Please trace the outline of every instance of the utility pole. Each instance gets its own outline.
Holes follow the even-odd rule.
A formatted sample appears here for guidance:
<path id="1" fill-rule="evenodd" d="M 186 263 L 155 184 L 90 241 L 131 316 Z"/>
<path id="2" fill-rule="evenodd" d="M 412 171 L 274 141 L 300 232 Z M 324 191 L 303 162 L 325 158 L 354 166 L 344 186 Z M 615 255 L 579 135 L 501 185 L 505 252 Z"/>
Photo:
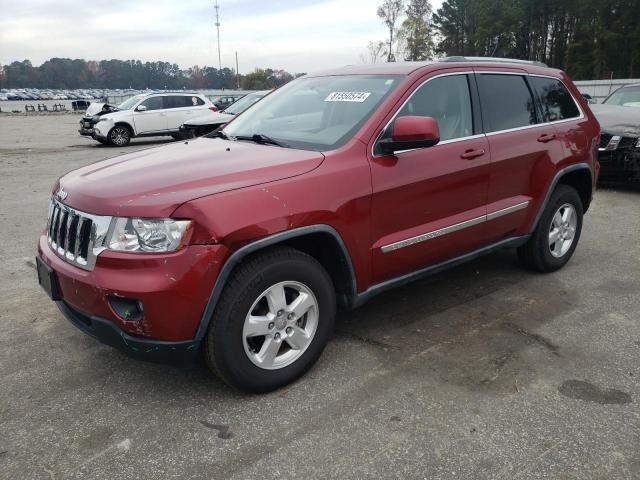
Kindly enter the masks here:
<path id="1" fill-rule="evenodd" d="M 218 2 L 219 1 L 215 0 L 215 4 L 214 9 L 215 7 L 216 20 L 215 24 L 217 31 L 217 43 L 219 62 L 219 68 L 220 72 L 222 70 L 221 61 L 220 40 L 220 30 L 219 11 L 219 7 Z"/>
<path id="2" fill-rule="evenodd" d="M 240 89 L 240 79 L 238 63 L 238 54 L 236 50 L 235 54 L 236 60 L 236 79 L 237 89 Z"/>

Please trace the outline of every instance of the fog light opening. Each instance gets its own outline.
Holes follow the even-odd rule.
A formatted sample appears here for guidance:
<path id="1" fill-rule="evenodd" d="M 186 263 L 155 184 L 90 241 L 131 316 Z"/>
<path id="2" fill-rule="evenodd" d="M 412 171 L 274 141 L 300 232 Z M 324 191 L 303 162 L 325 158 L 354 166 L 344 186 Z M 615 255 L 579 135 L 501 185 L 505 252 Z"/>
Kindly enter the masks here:
<path id="1" fill-rule="evenodd" d="M 114 296 L 109 296 L 108 299 L 110 305 L 115 314 L 123 320 L 132 321 L 137 321 L 142 319 L 144 315 L 144 309 L 143 304 L 140 300 Z"/>

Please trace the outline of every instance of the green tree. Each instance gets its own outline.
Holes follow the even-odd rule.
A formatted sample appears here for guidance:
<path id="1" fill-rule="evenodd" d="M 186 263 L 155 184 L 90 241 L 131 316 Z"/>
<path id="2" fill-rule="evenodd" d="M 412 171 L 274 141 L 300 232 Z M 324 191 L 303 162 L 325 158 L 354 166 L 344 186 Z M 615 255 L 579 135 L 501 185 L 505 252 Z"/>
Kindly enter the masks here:
<path id="1" fill-rule="evenodd" d="M 256 69 L 255 71 L 249 74 L 245 75 L 242 79 L 242 88 L 249 90 L 262 90 L 272 88 L 272 86 L 269 82 L 268 76 L 266 71 L 262 69 Z"/>
<path id="2" fill-rule="evenodd" d="M 395 57 L 393 53 L 394 41 L 395 41 L 394 37 L 397 31 L 397 27 L 396 26 L 403 9 L 404 5 L 402 0 L 384 0 L 383 4 L 378 7 L 377 14 L 389 30 L 389 36 L 387 57 L 387 61 L 391 62 L 395 61 Z"/>
<path id="3" fill-rule="evenodd" d="M 432 8 L 429 0 L 410 0 L 406 9 L 406 19 L 402 22 L 399 34 L 406 41 L 405 54 L 405 60 L 412 61 L 428 60 L 433 57 L 434 44 L 431 32 L 430 25 L 432 13 Z"/>

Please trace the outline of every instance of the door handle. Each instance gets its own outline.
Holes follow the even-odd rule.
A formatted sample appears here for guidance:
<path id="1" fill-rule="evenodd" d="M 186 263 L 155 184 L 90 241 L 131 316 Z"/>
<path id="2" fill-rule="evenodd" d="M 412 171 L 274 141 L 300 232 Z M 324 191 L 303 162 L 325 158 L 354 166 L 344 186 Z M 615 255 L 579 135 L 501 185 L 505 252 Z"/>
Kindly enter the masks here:
<path id="1" fill-rule="evenodd" d="M 553 140 L 557 137 L 556 136 L 555 134 L 543 134 L 539 136 L 537 140 L 539 142 L 545 143 Z"/>
<path id="2" fill-rule="evenodd" d="M 471 160 L 484 155 L 486 153 L 484 149 L 470 149 L 463 152 L 460 156 L 460 158 L 467 160 Z"/>

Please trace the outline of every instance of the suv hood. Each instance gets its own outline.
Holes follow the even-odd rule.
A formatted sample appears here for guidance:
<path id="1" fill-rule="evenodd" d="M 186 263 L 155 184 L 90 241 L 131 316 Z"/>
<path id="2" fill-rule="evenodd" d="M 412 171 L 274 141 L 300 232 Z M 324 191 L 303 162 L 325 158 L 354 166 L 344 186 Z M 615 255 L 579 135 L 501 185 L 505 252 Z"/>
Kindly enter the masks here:
<path id="1" fill-rule="evenodd" d="M 291 149 L 240 141 L 235 142 L 221 139 L 202 138 L 197 140 L 144 150 L 92 164 L 64 175 L 59 181 L 59 187 L 66 192 L 65 204 L 85 212 L 101 215 L 154 217 L 168 217 L 183 203 L 193 199 L 226 191 L 278 180 L 303 174 L 317 168 L 324 159 L 324 155 L 318 152 Z"/>
<path id="2" fill-rule="evenodd" d="M 623 106 L 600 104 L 589 105 L 593 113 L 600 124 L 602 132 L 614 135 L 629 136 L 640 136 L 640 108 Z"/>
<path id="3" fill-rule="evenodd" d="M 107 113 L 111 113 L 119 110 L 117 107 L 106 103 L 100 103 L 94 102 L 89 105 L 85 113 L 88 116 L 92 116 L 96 115 L 99 116 L 103 115 Z"/>
<path id="4" fill-rule="evenodd" d="M 221 124 L 226 123 L 230 121 L 234 118 L 234 115 L 221 112 L 211 112 L 210 110 L 208 114 L 201 115 L 194 118 L 186 121 L 184 125 L 190 125 L 197 126 L 206 125 Z"/>

